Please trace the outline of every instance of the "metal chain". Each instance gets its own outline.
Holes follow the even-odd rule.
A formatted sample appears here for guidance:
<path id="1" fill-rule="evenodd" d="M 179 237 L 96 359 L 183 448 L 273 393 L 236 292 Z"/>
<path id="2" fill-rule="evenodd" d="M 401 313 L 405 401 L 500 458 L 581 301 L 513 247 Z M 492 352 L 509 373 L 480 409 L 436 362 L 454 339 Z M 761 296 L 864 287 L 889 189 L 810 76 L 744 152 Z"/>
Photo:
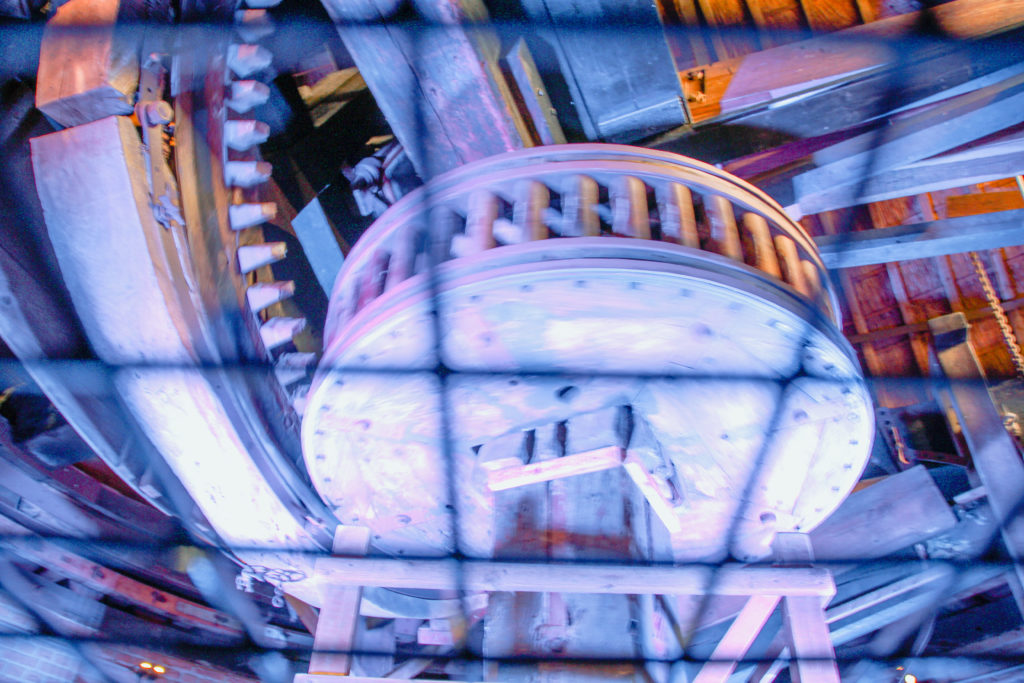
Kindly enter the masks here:
<path id="1" fill-rule="evenodd" d="M 969 255 L 975 271 L 1001 331 L 1004 342 L 1008 350 L 1019 377 L 1024 380 L 1024 356 L 1009 320 L 978 253 L 971 250 Z"/>

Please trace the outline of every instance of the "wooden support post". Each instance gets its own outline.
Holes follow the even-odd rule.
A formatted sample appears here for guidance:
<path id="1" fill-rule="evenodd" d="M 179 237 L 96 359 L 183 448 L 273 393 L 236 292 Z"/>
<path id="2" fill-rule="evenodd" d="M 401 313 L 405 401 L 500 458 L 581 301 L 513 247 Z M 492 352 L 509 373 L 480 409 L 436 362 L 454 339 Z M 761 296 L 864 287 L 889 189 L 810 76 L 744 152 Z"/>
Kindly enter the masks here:
<path id="1" fill-rule="evenodd" d="M 310 674 L 325 674 L 346 675 L 350 671 L 352 659 L 350 652 L 353 648 L 362 594 L 362 585 L 327 585 L 318 621 L 314 641 L 314 650 L 310 659 L 309 670 Z M 368 527 L 339 525 L 336 530 L 332 550 L 335 555 L 358 556 L 365 555 L 369 549 L 370 531 Z M 296 676 L 296 683 L 301 679 Z"/>
<path id="2" fill-rule="evenodd" d="M 1024 517 L 1019 508 L 1024 498 L 1024 467 L 1014 441 L 1003 426 L 1002 418 L 987 389 L 984 373 L 968 338 L 969 324 L 961 312 L 929 320 L 939 363 L 947 378 L 953 381 L 950 387 L 952 403 L 971 454 L 973 466 L 987 490 L 989 501 L 1002 529 L 1002 536 L 1008 552 L 1015 563 L 1013 577 L 1010 582 L 1019 608 L 1024 615 L 1024 596 L 1020 586 L 1024 583 L 1024 568 L 1019 564 L 1024 558 Z"/>
<path id="3" fill-rule="evenodd" d="M 790 674 L 794 683 L 841 683 L 825 613 L 826 603 L 819 598 L 787 595 L 783 600 L 784 632 L 791 655 Z M 809 535 L 796 533 L 779 533 L 774 545 L 777 560 L 786 565 L 803 565 L 814 561 Z"/>

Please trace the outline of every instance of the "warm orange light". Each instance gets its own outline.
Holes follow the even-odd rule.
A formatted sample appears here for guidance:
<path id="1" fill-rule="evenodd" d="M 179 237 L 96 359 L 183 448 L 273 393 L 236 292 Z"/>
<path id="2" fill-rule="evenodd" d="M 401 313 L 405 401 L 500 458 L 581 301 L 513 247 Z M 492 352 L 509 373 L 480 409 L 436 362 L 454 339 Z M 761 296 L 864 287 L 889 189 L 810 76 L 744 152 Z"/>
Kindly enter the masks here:
<path id="1" fill-rule="evenodd" d="M 908 673 L 903 676 L 903 683 L 918 683 L 917 677 L 912 674 Z"/>
<path id="2" fill-rule="evenodd" d="M 153 668 L 153 664 L 147 661 L 144 661 L 139 663 L 139 667 L 143 669 L 151 669 Z"/>
<path id="3" fill-rule="evenodd" d="M 165 667 L 158 665 L 157 665 L 153 667 L 153 671 L 158 674 L 162 674 L 166 671 Z M 908 681 L 908 683 L 916 683 L 916 679 L 913 681 Z"/>
<path id="4" fill-rule="evenodd" d="M 898 671 L 903 671 L 905 667 L 901 665 L 902 666 L 897 666 L 896 669 Z"/>

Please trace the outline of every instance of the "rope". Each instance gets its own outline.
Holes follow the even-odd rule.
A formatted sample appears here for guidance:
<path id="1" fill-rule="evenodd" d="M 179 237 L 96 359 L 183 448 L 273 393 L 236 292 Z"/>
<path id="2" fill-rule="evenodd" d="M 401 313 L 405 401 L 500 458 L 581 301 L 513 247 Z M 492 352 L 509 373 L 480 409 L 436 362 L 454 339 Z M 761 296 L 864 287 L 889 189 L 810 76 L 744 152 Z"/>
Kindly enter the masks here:
<path id="1" fill-rule="evenodd" d="M 999 326 L 1005 344 L 1009 352 L 1019 378 L 1024 379 L 1024 355 L 1022 351 L 1006 313 L 984 266 L 977 252 L 971 251 L 969 255 L 975 271 L 983 289 L 984 293 Z"/>

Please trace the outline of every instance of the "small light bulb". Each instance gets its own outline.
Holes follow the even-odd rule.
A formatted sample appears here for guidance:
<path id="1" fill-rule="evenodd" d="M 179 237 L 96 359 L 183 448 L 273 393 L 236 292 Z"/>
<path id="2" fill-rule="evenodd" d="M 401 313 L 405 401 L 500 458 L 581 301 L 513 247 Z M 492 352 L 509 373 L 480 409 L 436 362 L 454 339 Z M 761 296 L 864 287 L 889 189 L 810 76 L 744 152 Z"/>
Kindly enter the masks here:
<path id="1" fill-rule="evenodd" d="M 903 683 L 918 683 L 918 680 L 916 676 L 910 673 L 906 673 L 903 678 Z"/>
<path id="2" fill-rule="evenodd" d="M 147 661 L 144 661 L 139 663 L 139 667 L 143 669 L 152 669 L 154 665 Z"/>
<path id="3" fill-rule="evenodd" d="M 166 671 L 165 667 L 164 667 L 160 665 L 157 665 L 153 667 L 153 671 L 158 674 L 162 674 Z M 908 681 L 908 683 L 916 683 L 916 679 L 913 681 Z"/>

